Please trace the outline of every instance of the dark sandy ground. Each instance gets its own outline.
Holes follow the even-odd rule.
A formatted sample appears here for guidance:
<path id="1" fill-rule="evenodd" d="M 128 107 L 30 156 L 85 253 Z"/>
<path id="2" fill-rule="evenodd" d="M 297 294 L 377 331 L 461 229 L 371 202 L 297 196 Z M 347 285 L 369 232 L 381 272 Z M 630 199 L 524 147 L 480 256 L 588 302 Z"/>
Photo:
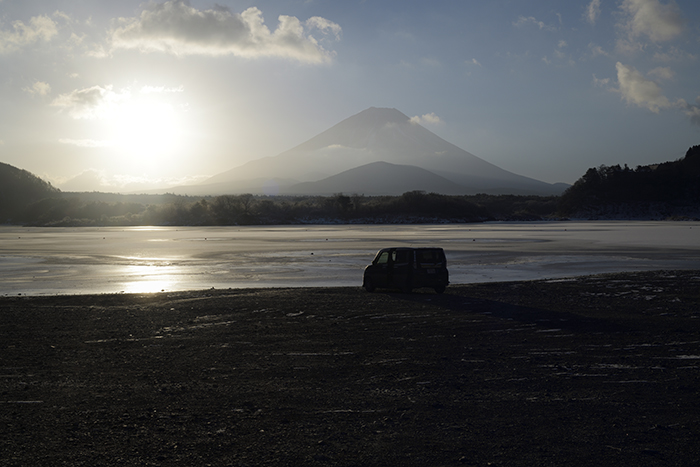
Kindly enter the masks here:
<path id="1" fill-rule="evenodd" d="M 145 295 L 110 295 L 1 298 L 0 303 L 0 466 L 120 465 L 251 466 L 477 465 L 482 466 L 697 465 L 700 455 L 700 271 L 660 271 L 590 276 L 564 281 L 538 281 L 449 286 L 444 296 L 421 290 L 409 295 L 388 291 L 368 295 L 359 288 L 331 288 L 220 290 Z"/>

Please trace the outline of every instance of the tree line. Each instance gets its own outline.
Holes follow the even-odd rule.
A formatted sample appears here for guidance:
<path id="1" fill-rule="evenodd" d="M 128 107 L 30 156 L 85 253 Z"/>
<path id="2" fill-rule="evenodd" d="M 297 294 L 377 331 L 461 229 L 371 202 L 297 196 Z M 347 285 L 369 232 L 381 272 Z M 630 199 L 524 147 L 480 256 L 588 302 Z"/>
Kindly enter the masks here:
<path id="1" fill-rule="evenodd" d="M 556 211 L 557 197 L 494 195 L 452 196 L 415 191 L 398 196 L 369 196 L 339 193 L 331 196 L 256 196 L 249 194 L 197 197 L 174 195 L 141 195 L 137 202 L 134 195 L 107 195 L 100 193 L 64 193 L 30 203 L 16 221 L 25 225 L 42 226 L 103 226 L 170 225 L 206 226 L 211 225 L 256 225 L 358 223 L 415 223 L 478 222 L 492 220 L 535 220 L 548 217 Z"/>

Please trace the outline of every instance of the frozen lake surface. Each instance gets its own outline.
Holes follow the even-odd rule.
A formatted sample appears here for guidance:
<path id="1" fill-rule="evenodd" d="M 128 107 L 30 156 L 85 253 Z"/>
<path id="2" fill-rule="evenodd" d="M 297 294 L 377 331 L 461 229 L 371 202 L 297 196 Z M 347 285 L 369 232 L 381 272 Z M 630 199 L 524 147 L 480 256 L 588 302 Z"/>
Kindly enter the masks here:
<path id="1" fill-rule="evenodd" d="M 378 249 L 390 246 L 440 246 L 446 250 L 451 283 L 464 283 L 559 278 L 608 272 L 666 269 L 700 269 L 700 222 L 599 222 L 503 223 L 426 225 L 362 225 L 314 226 L 44 228 L 0 227 L 0 295 L 33 295 L 99 293 L 134 293 L 217 288 L 324 286 L 360 286 L 363 269 L 373 258 Z"/>

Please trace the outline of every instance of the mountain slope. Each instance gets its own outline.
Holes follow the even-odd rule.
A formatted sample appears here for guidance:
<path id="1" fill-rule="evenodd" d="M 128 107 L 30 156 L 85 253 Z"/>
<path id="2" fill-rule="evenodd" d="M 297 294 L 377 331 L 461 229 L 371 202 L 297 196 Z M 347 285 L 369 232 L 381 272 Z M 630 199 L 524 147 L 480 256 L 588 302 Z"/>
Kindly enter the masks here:
<path id="1" fill-rule="evenodd" d="M 13 218 L 19 215 L 26 206 L 32 202 L 45 198 L 57 195 L 60 192 L 49 183 L 29 172 L 4 163 L 0 163 L 0 222 L 4 222 L 9 218 Z"/>
<path id="2" fill-rule="evenodd" d="M 370 196 L 375 195 L 400 195 L 406 192 L 415 190 L 456 195 L 465 194 L 466 188 L 424 169 L 413 166 L 392 164 L 385 162 L 374 162 L 348 170 L 316 182 L 307 182 L 298 184 L 281 191 L 285 194 L 297 194 L 330 195 L 336 193 L 356 193 Z"/>
<path id="3" fill-rule="evenodd" d="M 273 178 L 296 179 L 303 182 L 319 180 L 353 168 L 380 161 L 398 165 L 410 165 L 430 171 L 466 188 L 470 192 L 525 193 L 551 194 L 561 192 L 560 187 L 511 173 L 481 159 L 448 142 L 421 126 L 412 122 L 408 117 L 396 109 L 370 108 L 339 123 L 307 141 L 276 156 L 251 161 L 238 167 L 210 178 L 205 184 L 226 183 L 250 179 Z"/>

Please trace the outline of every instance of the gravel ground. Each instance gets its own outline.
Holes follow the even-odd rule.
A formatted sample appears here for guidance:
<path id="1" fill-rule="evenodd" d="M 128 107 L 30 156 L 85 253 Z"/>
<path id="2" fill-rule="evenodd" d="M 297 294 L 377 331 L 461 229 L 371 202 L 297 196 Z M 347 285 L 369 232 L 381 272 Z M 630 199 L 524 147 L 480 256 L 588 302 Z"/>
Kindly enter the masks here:
<path id="1" fill-rule="evenodd" d="M 482 466 L 698 465 L 700 445 L 700 271 L 659 271 L 578 277 L 566 280 L 453 285 L 442 296 L 423 289 L 407 295 L 385 290 L 370 295 L 359 288 L 232 289 L 174 293 L 0 298 L 0 466 L 120 465 L 274 466 L 475 465 Z"/>

